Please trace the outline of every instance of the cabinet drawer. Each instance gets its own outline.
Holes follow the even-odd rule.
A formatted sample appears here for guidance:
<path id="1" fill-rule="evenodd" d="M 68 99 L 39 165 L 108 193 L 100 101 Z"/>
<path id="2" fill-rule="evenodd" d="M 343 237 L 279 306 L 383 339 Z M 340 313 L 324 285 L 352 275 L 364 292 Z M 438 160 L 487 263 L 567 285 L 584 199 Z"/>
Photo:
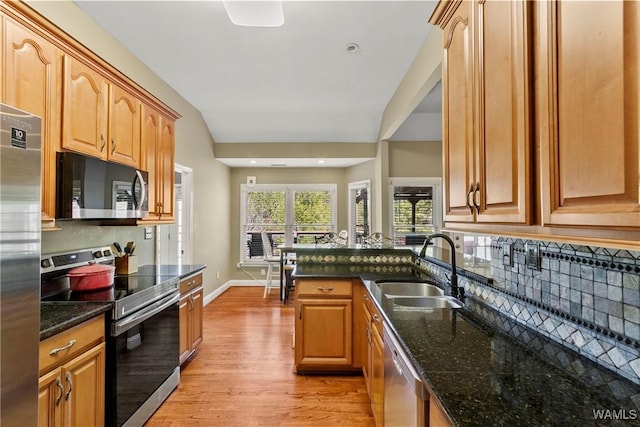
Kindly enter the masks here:
<path id="1" fill-rule="evenodd" d="M 180 283 L 180 293 L 183 295 L 189 292 L 193 289 L 197 287 L 202 285 L 203 281 L 202 273 L 199 274 L 183 280 Z"/>
<path id="2" fill-rule="evenodd" d="M 97 343 L 104 341 L 105 323 L 105 319 L 103 314 L 40 342 L 39 349 L 39 366 L 40 374 L 59 366 Z"/>
<path id="3" fill-rule="evenodd" d="M 296 287 L 299 297 L 308 297 L 313 296 L 330 297 L 334 296 L 339 297 L 350 297 L 352 292 L 352 282 L 349 280 L 305 280 L 300 280 L 296 283 Z"/>

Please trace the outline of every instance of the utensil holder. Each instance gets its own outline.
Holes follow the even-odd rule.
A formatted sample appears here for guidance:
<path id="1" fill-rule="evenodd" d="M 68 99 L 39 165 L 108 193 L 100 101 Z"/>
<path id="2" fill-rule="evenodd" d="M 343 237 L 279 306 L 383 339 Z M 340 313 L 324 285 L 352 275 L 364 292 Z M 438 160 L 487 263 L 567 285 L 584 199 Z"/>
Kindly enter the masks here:
<path id="1" fill-rule="evenodd" d="M 138 272 L 138 261 L 137 256 L 131 256 L 115 257 L 116 271 L 117 274 L 130 274 Z"/>

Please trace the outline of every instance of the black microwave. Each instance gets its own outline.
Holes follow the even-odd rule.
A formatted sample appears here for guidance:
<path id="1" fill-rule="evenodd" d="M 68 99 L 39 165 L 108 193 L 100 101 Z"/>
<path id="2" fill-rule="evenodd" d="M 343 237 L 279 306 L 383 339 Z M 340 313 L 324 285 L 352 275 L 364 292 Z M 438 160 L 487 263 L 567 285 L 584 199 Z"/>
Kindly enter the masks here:
<path id="1" fill-rule="evenodd" d="M 148 216 L 147 193 L 147 185 L 148 173 L 130 166 L 104 161 L 100 159 L 71 152 L 57 153 L 57 191 L 56 218 L 65 219 L 137 219 Z"/>

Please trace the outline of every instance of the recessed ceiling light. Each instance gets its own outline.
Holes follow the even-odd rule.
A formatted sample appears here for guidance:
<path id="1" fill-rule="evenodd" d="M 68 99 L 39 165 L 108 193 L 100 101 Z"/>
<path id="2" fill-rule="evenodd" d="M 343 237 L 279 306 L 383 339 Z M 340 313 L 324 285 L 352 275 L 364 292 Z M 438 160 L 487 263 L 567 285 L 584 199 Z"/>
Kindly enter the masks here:
<path id="1" fill-rule="evenodd" d="M 321 159 L 319 160 L 318 161 L 319 164 L 324 164 L 325 162 L 326 161 Z"/>
<path id="2" fill-rule="evenodd" d="M 255 164 L 258 162 L 255 160 L 250 160 L 249 163 L 251 164 Z"/>
<path id="3" fill-rule="evenodd" d="M 352 53 L 356 52 L 359 48 L 359 45 L 356 43 L 349 43 L 348 45 L 347 43 L 346 49 L 347 53 Z"/>
<path id="4" fill-rule="evenodd" d="M 284 19 L 282 1 L 265 0 L 261 1 L 228 0 L 222 2 L 226 12 L 233 24 L 240 26 L 265 27 L 278 27 L 283 25 Z"/>

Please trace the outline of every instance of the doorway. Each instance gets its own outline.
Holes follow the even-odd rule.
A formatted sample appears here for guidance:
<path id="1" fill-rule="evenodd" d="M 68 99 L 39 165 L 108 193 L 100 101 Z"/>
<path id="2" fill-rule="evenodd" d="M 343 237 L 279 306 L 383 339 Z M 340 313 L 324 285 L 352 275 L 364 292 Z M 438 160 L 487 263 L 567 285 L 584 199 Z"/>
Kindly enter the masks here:
<path id="1" fill-rule="evenodd" d="M 175 220 L 173 224 L 161 225 L 156 226 L 156 265 L 171 265 L 192 264 L 193 256 L 193 234 L 192 230 L 193 216 L 193 194 L 192 190 L 193 174 L 193 169 L 176 164 L 175 166 L 174 201 L 174 216 Z"/>

